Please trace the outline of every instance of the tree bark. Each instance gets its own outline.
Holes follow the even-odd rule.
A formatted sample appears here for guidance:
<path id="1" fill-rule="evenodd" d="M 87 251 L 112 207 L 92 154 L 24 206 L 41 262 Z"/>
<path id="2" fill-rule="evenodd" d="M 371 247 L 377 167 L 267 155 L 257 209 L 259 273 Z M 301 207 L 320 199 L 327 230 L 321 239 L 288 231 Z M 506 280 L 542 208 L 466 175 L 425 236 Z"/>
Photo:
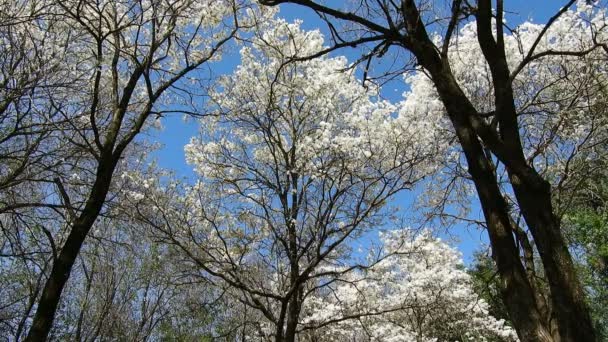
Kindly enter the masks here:
<path id="1" fill-rule="evenodd" d="M 442 96 L 466 158 L 470 173 L 476 188 L 486 222 L 492 248 L 492 253 L 502 281 L 501 295 L 521 341 L 553 341 L 550 331 L 545 325 L 543 317 L 539 309 L 535 294 L 521 262 L 515 241 L 507 204 L 504 199 L 496 180 L 492 165 L 483 151 L 483 147 L 466 118 L 466 113 L 462 110 L 471 109 L 464 97 L 452 94 L 459 88 L 441 90 Z M 442 83 L 441 88 L 448 88 L 451 82 Z"/>
<path id="2" fill-rule="evenodd" d="M 519 206 L 533 237 L 542 262 L 551 293 L 551 306 L 557 325 L 561 341 L 596 341 L 595 332 L 585 299 L 583 290 L 577 276 L 575 268 L 566 244 L 561 233 L 559 220 L 553 213 L 550 184 L 538 176 L 538 184 L 524 184 L 516 174 L 509 172 L 513 189 Z"/>
<path id="3" fill-rule="evenodd" d="M 496 39 L 493 34 L 491 0 L 479 0 L 476 14 L 479 44 L 490 68 L 494 90 L 496 118 L 499 124 L 499 132 L 502 144 L 508 155 L 503 158 L 518 205 L 534 239 L 542 261 L 551 293 L 552 312 L 558 323 L 559 338 L 563 341 L 595 341 L 595 335 L 588 309 L 584 300 L 584 293 L 576 275 L 576 271 L 566 244 L 561 233 L 559 221 L 553 213 L 550 184 L 539 175 L 526 161 L 520 135 L 515 99 L 505 50 L 502 27 L 503 0 L 497 0 L 496 21 L 502 25 L 496 25 Z"/>
<path id="4" fill-rule="evenodd" d="M 519 251 L 515 243 L 508 207 L 498 185 L 491 160 L 486 156 L 481 142 L 469 118 L 478 112 L 459 86 L 452 73 L 448 61 L 438 54 L 423 25 L 413 24 L 408 29 L 412 38 L 404 43 L 416 57 L 419 63 L 428 71 L 448 114 L 466 158 L 470 174 L 475 185 L 484 215 L 495 261 L 502 281 L 501 295 L 521 341 L 553 341 L 550 332 L 545 325 L 533 290 L 519 256 Z M 406 1 L 403 9 L 406 20 L 411 23 L 420 23 L 420 16 L 412 1 Z"/>
<path id="5" fill-rule="evenodd" d="M 297 204 L 297 195 L 292 192 L 292 205 L 290 209 L 290 220 L 287 224 L 288 228 L 288 238 L 290 270 L 290 287 L 292 290 L 288 304 L 287 319 L 285 333 L 285 342 L 294 342 L 295 340 L 296 332 L 300 310 L 300 294 L 301 290 L 300 279 L 300 273 L 298 253 L 297 232 L 296 222 L 298 209 Z M 297 189 L 297 175 L 292 175 L 292 183 L 293 189 Z"/>
<path id="6" fill-rule="evenodd" d="M 294 292 L 289 304 L 287 316 L 287 323 L 285 333 L 285 342 L 294 342 L 296 336 L 298 320 L 300 309 L 300 289 Z"/>

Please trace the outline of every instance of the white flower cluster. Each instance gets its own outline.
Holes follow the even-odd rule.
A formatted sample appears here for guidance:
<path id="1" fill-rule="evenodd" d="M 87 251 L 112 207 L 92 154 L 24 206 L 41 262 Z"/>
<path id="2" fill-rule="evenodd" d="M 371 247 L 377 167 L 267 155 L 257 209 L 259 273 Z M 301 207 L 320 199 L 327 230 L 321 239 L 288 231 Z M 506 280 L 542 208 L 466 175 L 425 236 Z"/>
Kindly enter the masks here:
<path id="1" fill-rule="evenodd" d="M 597 8 L 584 1 L 578 1 L 575 7 L 567 11 L 552 23 L 531 54 L 529 52 L 545 26 L 526 21 L 504 36 L 506 54 L 509 68 L 512 73 L 518 71 L 513 80 L 513 88 L 522 144 L 528 161 L 555 186 L 563 179 L 579 179 L 573 174 L 582 171 L 572 165 L 592 158 L 597 160 L 606 157 L 603 147 L 608 140 L 608 117 L 605 104 L 608 99 L 606 88 L 608 81 L 608 54 L 596 43 L 605 44 L 608 40 L 608 24 L 605 8 Z M 495 107 L 494 87 L 489 67 L 479 45 L 475 21 L 463 26 L 452 39 L 449 53 L 450 67 L 463 91 L 480 113 L 491 114 Z M 449 141 L 455 142 L 443 105 L 429 76 L 420 70 L 406 75 L 405 80 L 410 89 L 403 94 L 400 115 L 415 115 L 422 118 L 421 128 L 434 133 L 427 133 L 442 140 L 446 146 Z M 443 160 L 448 167 L 443 170 L 446 184 L 451 182 L 458 170 L 454 163 L 465 163 L 456 145 L 448 148 Z M 443 192 L 434 188 L 445 186 L 436 181 L 429 187 L 427 204 L 444 203 Z M 527 57 L 532 59 L 520 70 L 519 66 Z M 441 44 L 441 38 L 436 35 L 435 44 Z M 496 118 L 491 116 L 485 120 L 489 123 Z"/>
<path id="2" fill-rule="evenodd" d="M 351 274 L 331 287 L 331 291 L 324 289 L 306 302 L 302 324 L 314 326 L 332 320 L 338 321 L 317 331 L 318 337 L 331 336 L 333 340 L 355 340 L 368 336 L 374 341 L 441 341 L 448 340 L 471 341 L 517 341 L 516 332 L 502 320 L 498 320 L 488 314 L 488 305 L 474 293 L 470 278 L 463 266 L 460 253 L 438 239 L 432 237 L 427 231 L 414 238 L 409 230 L 399 230 L 381 234 L 380 239 L 388 256 L 367 270 Z"/>
<path id="3" fill-rule="evenodd" d="M 269 173 L 279 169 L 280 174 L 296 174 L 302 177 L 323 177 L 343 168 L 357 174 L 384 171 L 394 169 L 398 172 L 416 165 L 415 174 L 421 176 L 433 168 L 432 158 L 441 148 L 432 128 L 439 123 L 427 120 L 424 113 L 398 110 L 396 106 L 378 98 L 377 94 L 367 91 L 348 70 L 350 66 L 344 57 L 324 57 L 289 63 L 293 59 L 312 55 L 323 49 L 323 36 L 317 31 L 303 31 L 297 23 L 287 23 L 279 18 L 266 24 L 253 40 L 252 45 L 241 49 L 242 63 L 233 74 L 223 79 L 212 97 L 217 107 L 217 117 L 206 120 L 202 130 L 202 139 L 194 139 L 186 148 L 187 159 L 202 177 L 210 179 L 235 179 L 247 173 L 251 163 L 268 166 Z M 272 178 L 270 174 L 263 175 Z"/>

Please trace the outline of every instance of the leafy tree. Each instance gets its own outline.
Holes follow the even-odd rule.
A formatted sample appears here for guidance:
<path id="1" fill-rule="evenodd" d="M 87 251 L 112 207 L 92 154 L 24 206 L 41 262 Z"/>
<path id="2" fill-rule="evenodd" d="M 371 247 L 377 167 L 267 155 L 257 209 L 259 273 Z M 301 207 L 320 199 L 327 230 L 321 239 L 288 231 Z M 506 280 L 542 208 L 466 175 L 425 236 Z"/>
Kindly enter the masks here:
<path id="1" fill-rule="evenodd" d="M 608 185 L 604 166 L 600 172 L 594 177 L 589 177 L 583 180 L 579 186 L 578 191 L 572 194 L 573 199 L 570 207 L 564 215 L 564 229 L 577 263 L 579 274 L 586 290 L 592 316 L 600 339 L 608 338 L 606 327 L 608 323 L 608 228 Z"/>

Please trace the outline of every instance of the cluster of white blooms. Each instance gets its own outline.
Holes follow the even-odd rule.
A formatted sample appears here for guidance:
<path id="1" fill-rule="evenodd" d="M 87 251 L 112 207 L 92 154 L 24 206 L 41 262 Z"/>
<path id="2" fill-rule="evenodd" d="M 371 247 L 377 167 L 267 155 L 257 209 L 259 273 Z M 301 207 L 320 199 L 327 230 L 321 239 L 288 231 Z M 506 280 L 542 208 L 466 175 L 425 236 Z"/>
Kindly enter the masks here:
<path id="1" fill-rule="evenodd" d="M 323 50 L 323 37 L 319 31 L 304 31 L 299 22 L 289 23 L 280 18 L 264 22 L 241 50 L 241 63 L 231 75 L 221 78 L 211 96 L 210 114 L 202 120 L 201 135 L 185 146 L 186 158 L 200 176 L 199 184 L 188 193 L 186 202 L 195 203 L 192 217 L 198 221 L 183 239 L 204 235 L 205 247 L 194 252 L 210 273 L 221 274 L 221 280 L 239 284 L 241 300 L 259 300 L 269 312 L 279 312 L 283 306 L 276 298 L 291 293 L 293 278 L 289 276 L 295 267 L 289 255 L 299 255 L 298 268 L 306 288 L 317 285 L 314 277 L 323 265 L 346 265 L 349 261 L 350 242 L 367 230 L 379 225 L 387 218 L 385 205 L 392 196 L 435 170 L 434 158 L 445 145 L 439 144 L 433 130 L 427 129 L 428 123 L 415 115 L 402 115 L 396 106 L 381 99 L 376 91 L 366 89 L 356 78 L 346 58 L 325 56 L 312 59 L 305 58 Z M 269 322 L 266 330 L 277 331 Z M 284 241 L 297 240 L 295 247 Z"/>
<path id="2" fill-rule="evenodd" d="M 509 68 L 514 75 L 513 86 L 522 142 L 525 155 L 538 171 L 547 175 L 553 185 L 579 171 L 571 165 L 577 160 L 583 161 L 590 156 L 597 159 L 608 138 L 608 116 L 604 110 L 608 94 L 605 89 L 608 82 L 607 64 L 608 56 L 605 50 L 595 44 L 608 42 L 608 22 L 605 8 L 595 8 L 584 1 L 579 1 L 575 7 L 567 11 L 555 20 L 535 46 L 533 53 L 529 53 L 545 26 L 526 21 L 504 36 L 505 47 Z M 452 39 L 448 55 L 451 68 L 460 86 L 480 113 L 491 114 L 495 107 L 494 89 L 490 70 L 478 43 L 476 23 L 470 22 L 462 27 Z M 449 141 L 454 141 L 447 132 L 445 109 L 428 74 L 418 71 L 406 75 L 405 80 L 410 89 L 404 93 L 404 99 L 400 107 L 402 113 L 416 113 L 427 122 L 427 129 L 436 131 L 435 135 Z M 458 161 L 459 153 L 446 153 L 444 161 L 447 165 Z M 456 170 L 453 165 L 443 171 L 450 173 L 448 183 Z M 437 197 L 428 199 L 431 203 L 444 201 Z M 522 61 L 532 58 L 529 62 L 520 68 Z M 438 195 L 442 192 L 430 190 L 432 194 Z M 449 151 L 458 151 L 454 145 Z M 440 38 L 436 38 L 436 43 L 441 44 Z M 581 55 L 575 52 L 588 52 Z M 489 117 L 488 123 L 495 118 Z"/>
<path id="3" fill-rule="evenodd" d="M 173 87 L 171 92 L 165 91 L 167 87 L 189 81 L 195 85 L 209 78 L 200 72 L 199 66 L 203 63 L 217 61 L 221 58 L 232 37 L 247 34 L 257 20 L 262 21 L 275 11 L 259 8 L 256 4 L 242 0 L 205 0 L 153 1 L 149 0 L 134 2 L 129 0 L 84 2 L 75 0 L 45 1 L 39 22 L 53 24 L 43 28 L 47 36 L 55 34 L 67 41 L 45 54 L 56 60 L 63 59 L 60 77 L 64 83 L 68 80 L 75 90 L 68 99 L 86 109 L 91 98 L 96 97 L 96 115 L 94 119 L 87 113 L 78 113 L 82 129 L 92 125 L 91 119 L 96 121 L 102 132 L 108 117 L 112 115 L 114 106 L 119 105 L 124 94 L 129 98 L 126 122 L 138 121 L 128 117 L 144 108 L 151 99 L 156 109 L 164 109 L 170 104 L 172 111 L 179 110 L 185 105 L 195 106 L 184 99 L 184 95 L 198 94 L 196 87 Z M 160 126 L 160 121 L 146 120 L 146 126 Z M 127 90 L 133 81 L 135 85 L 133 90 Z M 95 74 L 101 70 L 98 81 Z M 54 21 L 57 16 L 64 19 Z"/>
<path id="4" fill-rule="evenodd" d="M 349 67 L 344 57 L 325 57 L 289 63 L 294 58 L 312 55 L 323 48 L 323 38 L 319 31 L 302 31 L 299 22 L 290 23 L 278 19 L 266 22 L 251 40 L 251 45 L 241 49 L 242 63 L 232 75 L 223 78 L 211 97 L 215 104 L 215 115 L 205 118 L 200 139 L 193 139 L 185 148 L 187 160 L 202 178 L 199 185 L 189 197 L 195 202 L 203 189 L 217 209 L 214 219 L 220 230 L 207 232 L 242 247 L 218 249 L 230 260 L 235 252 L 241 256 L 240 260 L 250 260 L 245 255 L 272 246 L 276 235 L 270 234 L 271 229 L 285 230 L 277 227 L 297 226 L 303 239 L 317 240 L 320 230 L 329 236 L 347 234 L 360 220 L 361 211 L 369 207 L 380 207 L 374 198 L 382 198 L 429 173 L 433 166 L 432 159 L 438 148 L 432 138 L 426 137 L 421 120 L 408 121 L 398 116 L 394 106 L 366 90 L 351 73 L 343 71 Z M 320 227 L 312 221 L 316 210 L 328 210 L 322 206 L 336 190 L 340 205 L 329 207 L 333 212 L 326 223 L 331 229 Z M 283 217 L 285 210 L 292 210 L 299 202 L 298 217 Z"/>
<path id="5" fill-rule="evenodd" d="M 497 340 L 506 341 L 517 341 L 516 333 L 501 320 L 497 320 L 488 313 L 488 305 L 474 293 L 470 277 L 464 268 L 459 252 L 432 236 L 426 231 L 415 237 L 406 229 L 381 234 L 380 239 L 388 256 L 364 271 L 352 273 L 346 278 L 336 282 L 307 301 L 302 325 L 318 326 L 332 320 L 337 322 L 316 331 L 317 337 L 332 336 L 332 340 L 355 340 L 367 335 L 373 341 L 442 341 L 446 340 L 475 341 Z"/>
<path id="6" fill-rule="evenodd" d="M 418 116 L 401 114 L 394 105 L 378 98 L 377 94 L 366 90 L 348 70 L 349 64 L 344 57 L 323 57 L 286 64 L 294 58 L 312 55 L 323 48 L 323 38 L 319 31 L 302 31 L 299 22 L 291 23 L 278 19 L 266 24 L 248 46 L 241 50 L 242 62 L 234 74 L 223 78 L 217 90 L 212 96 L 218 108 L 215 119 L 206 120 L 201 139 L 194 139 L 186 148 L 187 159 L 203 177 L 210 179 L 235 179 L 247 172 L 249 162 L 268 166 L 272 173 L 277 166 L 280 173 L 311 177 L 323 177 L 346 166 L 353 173 L 405 168 L 417 163 L 416 174 L 422 175 L 432 168 L 431 158 L 440 148 L 428 125 L 435 125 Z M 339 159 L 343 165 L 333 165 Z"/>
<path id="7" fill-rule="evenodd" d="M 78 15 L 82 20 L 82 25 L 90 25 L 92 32 L 98 31 L 102 39 L 108 38 L 107 44 L 115 44 L 112 48 L 118 48 L 126 54 L 144 59 L 152 49 L 164 48 L 166 55 L 162 58 L 155 58 L 154 63 L 169 65 L 173 63 L 186 65 L 193 55 L 205 55 L 214 43 L 226 35 L 221 33 L 231 26 L 221 24 L 225 20 L 230 20 L 233 15 L 243 15 L 238 12 L 244 3 L 234 0 L 205 1 L 183 0 L 172 2 L 163 2 L 146 0 L 135 3 L 127 0 L 111 1 L 82 2 L 67 0 L 55 8 L 58 13 L 67 12 L 68 17 L 72 15 Z M 190 44 L 187 48 L 180 46 L 172 46 L 171 42 L 186 42 Z M 176 62 L 177 57 L 184 60 Z M 88 23 L 99 23 L 94 26 Z M 113 55 L 107 56 L 111 60 Z"/>

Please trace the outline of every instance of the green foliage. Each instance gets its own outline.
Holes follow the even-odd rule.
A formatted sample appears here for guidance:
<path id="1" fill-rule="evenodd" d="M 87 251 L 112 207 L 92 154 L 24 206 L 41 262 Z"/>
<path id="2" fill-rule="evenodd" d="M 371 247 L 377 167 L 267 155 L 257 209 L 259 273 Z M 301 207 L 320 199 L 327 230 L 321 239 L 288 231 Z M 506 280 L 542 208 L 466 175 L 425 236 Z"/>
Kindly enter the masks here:
<path id="1" fill-rule="evenodd" d="M 489 304 L 489 314 L 498 319 L 503 319 L 508 322 L 510 321 L 507 309 L 501 297 L 500 290 L 500 278 L 497 272 L 496 266 L 493 260 L 484 252 L 479 251 L 474 254 L 475 261 L 472 266 L 468 271 L 472 278 L 475 292 L 484 300 Z"/>
<path id="2" fill-rule="evenodd" d="M 608 340 L 608 205 L 608 188 L 606 178 L 593 181 L 596 187 L 594 193 L 588 193 L 587 198 L 568 212 L 564 219 L 564 229 L 577 263 L 579 276 L 585 288 L 593 319 L 600 337 L 604 340 Z"/>

